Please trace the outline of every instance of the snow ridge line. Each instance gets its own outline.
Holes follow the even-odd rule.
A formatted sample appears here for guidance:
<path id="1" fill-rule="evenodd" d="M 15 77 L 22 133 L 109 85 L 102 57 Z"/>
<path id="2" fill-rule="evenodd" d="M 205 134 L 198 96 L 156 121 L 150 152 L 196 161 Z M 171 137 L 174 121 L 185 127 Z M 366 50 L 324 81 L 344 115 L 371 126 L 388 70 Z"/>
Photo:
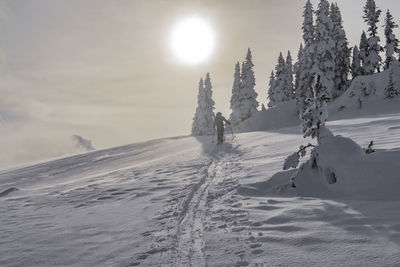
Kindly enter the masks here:
<path id="1" fill-rule="evenodd" d="M 218 162 L 212 161 L 201 170 L 201 179 L 193 188 L 184 204 L 181 214 L 181 217 L 178 222 L 178 227 L 176 237 L 176 242 L 174 262 L 174 266 L 206 266 L 205 252 L 204 247 L 204 223 L 206 214 L 207 198 L 210 186 L 216 175 L 216 166 L 220 163 Z"/>

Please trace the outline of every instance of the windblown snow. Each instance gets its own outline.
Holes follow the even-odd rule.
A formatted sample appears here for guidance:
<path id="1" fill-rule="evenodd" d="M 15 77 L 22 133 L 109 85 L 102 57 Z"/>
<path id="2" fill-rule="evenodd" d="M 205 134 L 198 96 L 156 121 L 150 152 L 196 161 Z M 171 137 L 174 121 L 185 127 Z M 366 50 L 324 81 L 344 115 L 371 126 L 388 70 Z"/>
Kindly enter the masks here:
<path id="1" fill-rule="evenodd" d="M 400 259 L 400 194 L 396 194 L 400 185 L 399 169 L 400 151 L 400 114 L 373 117 L 332 121 L 327 125 L 334 134 L 352 138 L 357 146 L 365 147 L 374 139 L 376 152 L 370 155 L 379 159 L 383 152 L 391 164 L 390 170 L 369 174 L 367 179 L 375 179 L 376 185 L 389 171 L 392 180 L 391 187 L 370 188 L 371 198 L 356 193 L 343 196 L 334 193 L 324 195 L 319 192 L 297 188 L 284 187 L 284 183 L 293 171 L 281 172 L 284 160 L 303 142 L 298 125 L 268 131 L 236 134 L 234 139 L 227 133 L 227 143 L 219 147 L 212 143 L 212 137 L 181 137 L 158 140 L 89 153 L 0 173 L 0 266 L 398 266 Z M 361 180 L 365 171 L 348 161 L 347 166 Z M 349 186 L 357 187 L 357 181 L 351 180 Z"/>

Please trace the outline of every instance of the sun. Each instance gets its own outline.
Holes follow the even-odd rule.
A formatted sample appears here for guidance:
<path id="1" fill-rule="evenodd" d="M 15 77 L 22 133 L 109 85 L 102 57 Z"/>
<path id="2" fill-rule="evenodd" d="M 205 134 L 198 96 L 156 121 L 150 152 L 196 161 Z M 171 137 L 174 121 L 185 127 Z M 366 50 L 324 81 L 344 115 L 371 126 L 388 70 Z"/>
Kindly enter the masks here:
<path id="1" fill-rule="evenodd" d="M 211 26 L 203 19 L 199 17 L 189 17 L 179 21 L 173 30 L 171 36 L 171 47 L 175 55 L 183 62 L 189 64 L 197 64 L 206 61 L 213 51 L 215 46 L 215 34 Z"/>

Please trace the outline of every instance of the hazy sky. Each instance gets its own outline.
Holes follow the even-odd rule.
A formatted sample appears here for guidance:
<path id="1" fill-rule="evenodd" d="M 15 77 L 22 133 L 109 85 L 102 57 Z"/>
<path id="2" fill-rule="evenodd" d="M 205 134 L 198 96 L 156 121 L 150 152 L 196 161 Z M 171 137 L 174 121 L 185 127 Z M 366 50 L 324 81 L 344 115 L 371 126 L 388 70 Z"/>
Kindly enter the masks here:
<path id="1" fill-rule="evenodd" d="M 0 0 L 4 16 L 0 27 L 1 55 L 2 60 L 0 79 L 0 147 L 3 153 L 0 157 L 0 168 L 17 163 L 74 152 L 70 136 L 77 134 L 91 140 L 96 148 L 120 145 L 159 137 L 189 134 L 197 100 L 198 80 L 210 71 L 217 109 L 228 116 L 230 96 L 235 62 L 244 59 L 248 47 L 252 48 L 256 78 L 256 86 L 260 102 L 266 103 L 267 86 L 269 74 L 274 67 L 279 52 L 290 50 L 295 59 L 301 39 L 302 12 L 306 0 L 228 0 L 218 1 L 95 0 Z M 204 18 L 212 25 L 217 36 L 216 47 L 210 59 L 200 65 L 185 65 L 174 56 L 169 45 L 169 37 L 177 20 L 195 15 Z M 366 27 L 361 17 L 364 0 L 338 0 L 350 45 L 358 44 L 360 34 Z M 400 19 L 400 0 L 377 0 L 377 5 L 385 12 L 388 7 L 398 23 Z"/>

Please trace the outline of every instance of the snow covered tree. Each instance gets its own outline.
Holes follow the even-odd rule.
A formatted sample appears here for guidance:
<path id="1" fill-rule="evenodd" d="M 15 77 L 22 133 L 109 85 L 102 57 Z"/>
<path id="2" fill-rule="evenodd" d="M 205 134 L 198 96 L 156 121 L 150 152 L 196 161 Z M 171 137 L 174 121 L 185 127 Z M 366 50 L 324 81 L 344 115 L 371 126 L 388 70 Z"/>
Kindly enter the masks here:
<path id="1" fill-rule="evenodd" d="M 201 78 L 199 83 L 198 104 L 195 115 L 193 119 L 192 130 L 192 135 L 196 136 L 209 135 L 213 134 L 214 128 L 214 111 L 213 113 L 215 103 L 212 98 L 212 87 L 210 77 L 208 72 L 206 78 L 203 85 L 203 79 Z"/>
<path id="2" fill-rule="evenodd" d="M 268 107 L 272 107 L 275 106 L 276 102 L 275 95 L 276 94 L 275 87 L 275 75 L 273 71 L 272 70 L 269 80 L 268 98 L 269 100 Z"/>
<path id="3" fill-rule="evenodd" d="M 253 68 L 254 65 L 252 61 L 252 57 L 250 49 L 248 49 L 246 58 L 242 65 L 241 80 L 241 84 L 238 96 L 239 102 L 238 106 L 232 110 L 232 115 L 233 123 L 236 124 L 242 121 L 251 117 L 257 110 L 259 104 L 257 100 L 257 94 L 254 89 L 255 85 L 255 80 Z"/>
<path id="4" fill-rule="evenodd" d="M 370 34 L 370 36 L 376 36 L 378 27 L 377 25 L 379 21 L 380 13 L 381 15 L 381 10 L 376 7 L 376 5 L 375 0 L 367 0 L 367 1 L 364 7 L 364 14 L 363 16 L 364 20 L 368 25 L 369 26 L 368 31 Z"/>
<path id="5" fill-rule="evenodd" d="M 362 65 L 361 68 L 361 75 L 366 75 L 367 73 L 365 68 L 363 67 L 366 66 L 368 63 L 367 64 L 368 46 L 368 39 L 367 39 L 365 31 L 364 30 L 361 36 L 359 50 L 359 54 Z"/>
<path id="6" fill-rule="evenodd" d="M 280 102 L 288 101 L 294 98 L 293 77 L 293 65 L 291 55 L 289 50 L 288 52 L 286 62 L 281 52 L 278 58 L 278 62 L 275 68 L 275 77 L 272 72 L 270 80 L 269 96 L 270 100 L 269 106 L 272 106 Z"/>
<path id="7" fill-rule="evenodd" d="M 358 76 L 362 75 L 362 69 L 361 64 L 360 53 L 357 46 L 354 46 L 352 55 L 353 54 L 351 67 L 351 71 L 352 77 L 353 79 Z"/>
<path id="8" fill-rule="evenodd" d="M 376 7 L 375 0 L 367 0 L 366 4 L 364 7 L 364 14 L 363 16 L 364 20 L 369 26 L 368 30 L 369 34 L 367 54 L 363 66 L 367 74 L 372 74 L 376 71 L 380 72 L 381 56 L 380 58 L 379 52 L 383 50 L 379 44 L 380 39 L 377 35 L 377 31 L 378 27 L 377 25 L 379 21 L 379 17 L 382 11 Z"/>
<path id="9" fill-rule="evenodd" d="M 204 81 L 204 86 L 206 94 L 206 98 L 208 106 L 207 106 L 211 112 L 214 108 L 215 103 L 212 98 L 212 86 L 210 76 L 208 72 Z M 212 111 L 211 113 L 213 113 Z"/>
<path id="10" fill-rule="evenodd" d="M 240 121 L 240 91 L 242 86 L 240 68 L 240 64 L 238 61 L 235 66 L 234 79 L 232 89 L 232 94 L 230 102 L 231 115 L 230 116 L 231 121 L 235 122 Z"/>
<path id="11" fill-rule="evenodd" d="M 310 136 L 314 138 L 319 136 L 320 130 L 325 124 L 328 117 L 328 113 L 326 101 L 330 95 L 322 85 L 320 76 L 316 74 L 315 81 L 313 88 L 313 98 L 308 100 L 309 104 L 303 115 L 303 129 L 304 137 Z"/>
<path id="12" fill-rule="evenodd" d="M 341 13 L 339 8 L 337 4 L 332 3 L 330 9 L 330 17 L 332 21 L 332 37 L 335 43 L 335 47 L 333 53 L 335 55 L 334 59 L 335 65 L 335 70 L 334 68 L 335 76 L 334 82 L 333 99 L 339 96 L 348 88 L 348 76 L 350 69 L 350 50 L 348 46 L 348 42 L 343 25 Z"/>
<path id="13" fill-rule="evenodd" d="M 329 3 L 325 0 L 321 0 L 318 6 L 316 13 L 315 40 L 315 44 L 316 48 L 315 53 L 314 63 L 312 71 L 314 77 L 319 77 L 319 84 L 326 95 L 327 100 L 332 98 L 332 93 L 334 89 L 335 71 L 335 42 L 332 37 L 333 24 L 331 19 L 329 15 L 330 9 Z"/>
<path id="14" fill-rule="evenodd" d="M 302 27 L 303 33 L 303 39 L 305 43 L 305 48 L 310 47 L 313 43 L 314 39 L 314 35 L 315 29 L 314 31 L 313 13 L 314 13 L 312 4 L 311 4 L 310 0 L 308 0 L 304 8 L 303 15 L 304 20 L 303 23 Z"/>
<path id="15" fill-rule="evenodd" d="M 286 64 L 283 56 L 281 52 L 278 58 L 278 62 L 275 68 L 275 80 L 274 85 L 275 83 L 274 89 L 274 93 L 275 103 L 277 103 L 287 101 L 290 99 L 290 94 L 288 90 L 287 89 L 287 81 L 286 68 Z"/>
<path id="16" fill-rule="evenodd" d="M 399 41 L 396 37 L 393 32 L 393 29 L 398 28 L 398 25 L 393 21 L 393 17 L 390 12 L 391 11 L 387 10 L 385 22 L 385 31 L 384 31 L 386 39 L 385 52 L 386 50 L 386 59 L 384 68 L 387 69 L 390 67 L 391 62 L 395 60 L 394 54 L 399 52 Z"/>
<path id="17" fill-rule="evenodd" d="M 315 36 L 314 18 L 313 17 L 314 12 L 313 7 L 310 0 L 308 0 L 304 8 L 303 17 L 304 18 L 302 27 L 303 33 L 304 47 L 303 51 L 301 58 L 301 63 L 299 63 L 301 66 L 300 76 L 296 80 L 297 85 L 296 90 L 296 95 L 299 111 L 300 116 L 301 118 L 303 113 L 306 109 L 309 101 L 312 95 L 312 89 L 313 80 L 312 69 L 314 64 L 315 48 L 314 42 Z"/>
<path id="18" fill-rule="evenodd" d="M 297 62 L 295 63 L 293 68 L 295 76 L 294 89 L 295 97 L 297 101 L 299 101 L 298 96 L 300 92 L 299 87 L 300 89 L 301 83 L 301 79 L 303 68 L 302 59 L 303 61 L 304 50 L 303 45 L 301 42 L 297 56 Z"/>
<path id="19" fill-rule="evenodd" d="M 242 64 L 242 86 L 241 95 L 245 101 L 241 101 L 242 105 L 241 105 L 243 113 L 241 117 L 246 119 L 252 116 L 257 110 L 259 104 L 257 100 L 258 95 L 255 91 L 255 78 L 253 69 L 254 65 L 252 61 L 252 56 L 250 48 L 248 48 L 246 59 Z"/>
<path id="20" fill-rule="evenodd" d="M 387 85 L 385 89 L 385 97 L 386 99 L 390 99 L 400 95 L 400 93 L 395 86 L 393 78 L 393 71 L 391 70 L 389 74 L 389 80 Z"/>
<path id="21" fill-rule="evenodd" d="M 289 94 L 289 100 L 294 98 L 294 94 L 293 77 L 293 66 L 292 59 L 290 51 L 288 51 L 285 64 L 285 91 L 286 89 L 288 96 Z"/>

